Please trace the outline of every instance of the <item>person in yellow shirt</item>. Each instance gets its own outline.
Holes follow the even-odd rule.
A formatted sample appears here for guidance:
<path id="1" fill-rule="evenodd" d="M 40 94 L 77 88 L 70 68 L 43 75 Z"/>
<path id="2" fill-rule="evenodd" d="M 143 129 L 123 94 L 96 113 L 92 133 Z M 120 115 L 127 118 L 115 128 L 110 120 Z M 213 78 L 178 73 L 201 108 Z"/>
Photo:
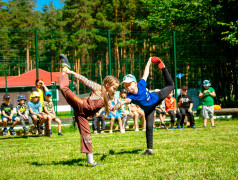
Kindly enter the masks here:
<path id="1" fill-rule="evenodd" d="M 40 96 L 39 100 L 41 103 L 42 105 L 44 101 L 44 96 L 45 92 L 48 92 L 49 91 L 45 84 L 44 83 L 42 79 L 36 79 L 35 83 L 36 85 L 36 87 L 34 88 L 32 88 L 32 92 L 30 96 L 30 100 L 31 99 L 32 93 L 36 91 L 38 92 Z M 43 111 L 43 108 L 42 109 Z"/>

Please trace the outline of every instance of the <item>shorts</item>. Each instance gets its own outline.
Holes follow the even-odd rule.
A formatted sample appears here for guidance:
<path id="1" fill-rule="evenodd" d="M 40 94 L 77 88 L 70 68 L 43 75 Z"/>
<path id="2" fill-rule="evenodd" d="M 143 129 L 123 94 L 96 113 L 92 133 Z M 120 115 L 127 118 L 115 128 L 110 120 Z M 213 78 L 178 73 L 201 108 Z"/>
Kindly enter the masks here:
<path id="1" fill-rule="evenodd" d="M 109 115 L 107 115 L 107 118 L 111 118 L 114 117 L 116 119 L 121 117 L 121 115 L 117 110 L 116 115 L 115 117 L 110 111 Z"/>
<path id="2" fill-rule="evenodd" d="M 30 117 L 33 118 L 32 116 L 35 114 L 29 114 Z M 43 113 L 40 113 L 38 114 L 43 115 Z"/>
<path id="3" fill-rule="evenodd" d="M 5 116 L 2 116 L 2 121 L 5 117 L 6 118 L 8 123 L 9 119 L 9 118 Z M 12 121 L 15 121 L 15 117 L 16 118 L 18 117 L 13 115 L 12 117 Z"/>
<path id="4" fill-rule="evenodd" d="M 155 114 L 156 112 L 159 116 L 161 114 L 162 115 L 166 115 L 166 112 L 164 111 L 155 110 Z"/>
<path id="5" fill-rule="evenodd" d="M 204 119 L 213 118 L 214 116 L 214 106 L 202 106 L 202 116 Z"/>

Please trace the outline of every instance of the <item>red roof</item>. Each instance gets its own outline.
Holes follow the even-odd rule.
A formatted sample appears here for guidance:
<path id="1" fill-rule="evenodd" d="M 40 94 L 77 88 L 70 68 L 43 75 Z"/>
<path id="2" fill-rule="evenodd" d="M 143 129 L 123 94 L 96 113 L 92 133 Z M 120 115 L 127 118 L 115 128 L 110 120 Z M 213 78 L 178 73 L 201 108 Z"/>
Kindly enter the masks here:
<path id="1" fill-rule="evenodd" d="M 36 77 L 36 69 L 33 70 L 25 73 L 24 73 L 19 76 L 7 76 L 7 87 L 22 87 L 31 86 L 35 86 L 35 82 L 37 78 Z M 51 85 L 51 73 L 47 71 L 40 69 L 38 70 L 39 74 L 39 78 L 43 80 L 45 85 Z M 58 81 L 58 78 L 61 74 L 61 72 L 52 72 L 52 81 Z M 5 77 L 0 77 L 0 88 L 5 88 Z"/>

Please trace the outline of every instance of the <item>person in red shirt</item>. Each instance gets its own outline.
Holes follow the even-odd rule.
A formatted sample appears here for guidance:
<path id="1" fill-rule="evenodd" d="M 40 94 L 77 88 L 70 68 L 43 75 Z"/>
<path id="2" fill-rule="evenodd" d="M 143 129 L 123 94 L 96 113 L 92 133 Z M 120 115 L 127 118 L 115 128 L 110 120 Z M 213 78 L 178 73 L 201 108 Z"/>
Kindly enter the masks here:
<path id="1" fill-rule="evenodd" d="M 175 117 L 177 117 L 177 129 L 181 129 L 180 124 L 182 116 L 180 112 L 177 109 L 176 100 L 173 96 L 173 91 L 170 91 L 172 92 L 168 95 L 169 96 L 165 98 L 165 104 L 166 112 L 168 112 L 170 116 L 171 120 L 171 125 L 170 129 L 175 129 L 174 127 L 175 121 Z"/>

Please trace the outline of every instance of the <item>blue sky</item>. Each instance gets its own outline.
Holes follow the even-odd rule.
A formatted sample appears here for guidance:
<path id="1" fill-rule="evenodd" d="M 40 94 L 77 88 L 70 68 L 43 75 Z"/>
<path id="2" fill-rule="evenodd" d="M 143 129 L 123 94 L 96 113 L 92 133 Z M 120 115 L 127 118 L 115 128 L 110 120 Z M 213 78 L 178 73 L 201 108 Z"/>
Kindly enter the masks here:
<path id="1" fill-rule="evenodd" d="M 41 12 L 44 4 L 49 5 L 49 2 L 52 1 L 53 1 L 54 6 L 57 8 L 62 8 L 63 6 L 63 4 L 59 2 L 61 1 L 59 0 L 37 0 L 37 5 L 39 6 L 35 9 L 37 10 L 41 10 Z M 1 1 L 8 2 L 8 0 L 7 0 L 3 0 Z"/>

